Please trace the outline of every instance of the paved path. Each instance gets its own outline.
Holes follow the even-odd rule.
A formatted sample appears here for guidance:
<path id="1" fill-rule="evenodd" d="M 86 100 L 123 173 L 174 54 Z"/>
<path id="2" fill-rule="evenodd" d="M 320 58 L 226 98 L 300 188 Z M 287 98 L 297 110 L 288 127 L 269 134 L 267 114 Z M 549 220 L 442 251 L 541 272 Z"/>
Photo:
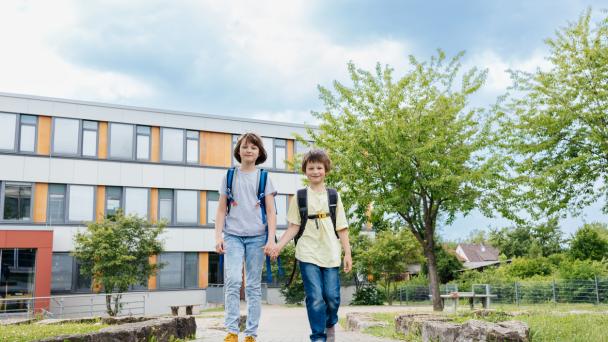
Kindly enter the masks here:
<path id="1" fill-rule="evenodd" d="M 308 342 L 310 332 L 305 307 L 289 307 L 277 305 L 263 305 L 258 338 L 258 342 Z M 204 341 L 216 342 L 222 341 L 226 334 L 223 328 L 223 312 L 214 312 L 205 314 L 197 319 L 197 342 Z M 348 312 L 402 312 L 414 310 L 418 312 L 431 309 L 418 307 L 413 308 L 394 306 L 344 306 L 340 308 L 339 317 L 344 318 Z M 337 324 L 336 341 L 341 342 L 389 342 L 395 340 L 378 338 L 370 335 L 355 332 L 345 331 Z M 244 314 L 246 310 L 244 305 L 240 308 Z M 244 335 L 240 334 L 239 339 L 243 341 Z"/>

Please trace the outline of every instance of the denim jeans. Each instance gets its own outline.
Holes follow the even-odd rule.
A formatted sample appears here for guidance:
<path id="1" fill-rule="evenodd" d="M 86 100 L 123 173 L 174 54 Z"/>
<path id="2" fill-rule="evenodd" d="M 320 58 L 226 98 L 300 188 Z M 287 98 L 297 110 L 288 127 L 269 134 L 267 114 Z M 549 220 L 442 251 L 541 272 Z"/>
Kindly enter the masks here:
<path id="1" fill-rule="evenodd" d="M 239 334 L 240 304 L 240 290 L 242 283 L 242 277 L 243 259 L 245 262 L 245 292 L 247 304 L 247 321 L 245 335 L 256 337 L 261 311 L 261 277 L 265 256 L 263 249 L 266 241 L 266 236 L 264 235 L 249 237 L 224 234 L 224 245 L 225 249 L 224 264 L 225 280 L 224 278 L 225 304 L 225 326 L 228 332 Z"/>
<path id="2" fill-rule="evenodd" d="M 308 318 L 312 333 L 310 336 L 311 341 L 326 341 L 326 329 L 335 325 L 338 321 L 338 311 L 340 303 L 340 288 L 339 267 L 329 268 L 320 267 L 311 263 L 299 262 L 302 277 L 306 296 L 306 305 Z"/>

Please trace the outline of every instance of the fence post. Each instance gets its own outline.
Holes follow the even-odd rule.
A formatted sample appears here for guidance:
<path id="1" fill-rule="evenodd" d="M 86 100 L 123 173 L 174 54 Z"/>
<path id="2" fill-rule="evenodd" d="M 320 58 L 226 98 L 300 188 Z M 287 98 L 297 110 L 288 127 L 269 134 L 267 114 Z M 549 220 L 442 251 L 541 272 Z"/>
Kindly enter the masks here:
<path id="1" fill-rule="evenodd" d="M 142 315 L 146 316 L 146 298 L 145 294 L 143 295 L 142 296 L 143 309 L 143 313 Z"/>
<path id="2" fill-rule="evenodd" d="M 60 303 L 60 318 L 63 318 L 64 300 L 63 296 L 62 298 L 61 296 Z"/>
<path id="3" fill-rule="evenodd" d="M 599 305 L 599 288 L 598 279 L 597 275 L 594 276 L 595 280 L 595 284 L 596 300 L 596 305 Z"/>
<path id="4" fill-rule="evenodd" d="M 406 304 L 407 306 L 409 301 L 408 294 L 408 287 L 405 288 L 406 298 Z"/>
<path id="5" fill-rule="evenodd" d="M 519 283 L 515 282 L 515 302 L 518 307 L 519 305 L 519 299 L 518 288 L 518 284 Z"/>
<path id="6" fill-rule="evenodd" d="M 400 287 L 399 290 L 399 304 L 401 307 L 402 303 L 402 287 Z"/>
<path id="7" fill-rule="evenodd" d="M 90 316 L 93 317 L 93 304 L 94 298 L 92 295 L 90 298 Z"/>
<path id="8" fill-rule="evenodd" d="M 556 286 L 555 279 L 553 279 L 552 284 L 553 300 L 554 303 L 556 303 Z"/>

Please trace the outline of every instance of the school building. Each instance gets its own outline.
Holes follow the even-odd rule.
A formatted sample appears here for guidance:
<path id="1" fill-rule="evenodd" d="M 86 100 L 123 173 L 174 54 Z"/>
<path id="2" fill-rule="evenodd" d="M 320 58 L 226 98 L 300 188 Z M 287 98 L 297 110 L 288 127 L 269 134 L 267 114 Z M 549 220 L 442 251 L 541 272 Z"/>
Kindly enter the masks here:
<path id="1" fill-rule="evenodd" d="M 99 220 L 119 209 L 126 213 L 147 217 L 152 223 L 164 218 L 169 224 L 164 235 L 165 252 L 151 258 L 150 262 L 161 262 L 167 264 L 157 275 L 149 279 L 146 286 L 135 287 L 133 291 L 148 292 L 149 308 L 155 306 L 154 312 L 168 312 L 168 304 L 176 302 L 203 303 L 208 285 L 220 282 L 218 256 L 214 251 L 214 217 L 218 202 L 218 187 L 228 168 L 235 164 L 232 153 L 236 138 L 243 132 L 255 132 L 262 135 L 269 159 L 260 167 L 268 169 L 277 190 L 278 229 L 285 229 L 288 198 L 302 185 L 300 176 L 286 165 L 286 161 L 293 160 L 294 154 L 303 152 L 305 147 L 294 140 L 294 133 L 306 136 L 306 127 L 302 125 L 238 118 L 24 95 L 0 93 L 0 299 L 91 294 L 91 280 L 80 275 L 78 262 L 69 254 L 74 246 L 74 234 L 86 228 L 86 222 Z M 50 310 L 49 305 L 42 301 L 35 305 Z"/>

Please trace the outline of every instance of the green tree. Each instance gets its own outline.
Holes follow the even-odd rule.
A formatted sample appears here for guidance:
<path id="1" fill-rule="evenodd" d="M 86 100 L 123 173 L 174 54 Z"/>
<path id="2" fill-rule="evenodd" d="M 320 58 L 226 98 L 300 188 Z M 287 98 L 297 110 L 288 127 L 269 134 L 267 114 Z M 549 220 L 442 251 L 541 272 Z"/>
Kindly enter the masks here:
<path id="1" fill-rule="evenodd" d="M 494 230 L 490 232 L 489 241 L 493 246 L 498 248 L 500 252 L 510 258 L 515 257 L 545 257 L 562 251 L 564 242 L 563 233 L 559 227 L 557 219 L 553 218 L 544 223 L 532 224 L 523 223 L 510 228 L 505 227 L 499 230 Z"/>
<path id="2" fill-rule="evenodd" d="M 584 225 L 576 231 L 570 242 L 570 248 L 569 253 L 572 258 L 577 259 L 584 260 L 588 259 L 593 260 L 600 261 L 608 257 L 608 242 L 598 231 L 593 225 Z"/>
<path id="3" fill-rule="evenodd" d="M 504 179 L 509 179 L 502 188 L 503 199 L 500 212 L 515 219 L 518 213 L 526 212 L 536 218 L 557 213 L 579 214 L 581 209 L 606 195 L 608 188 L 608 81 L 608 17 L 604 16 L 592 25 L 591 10 L 587 10 L 578 20 L 557 31 L 555 37 L 545 40 L 550 51 L 547 59 L 551 63 L 546 71 L 539 69 L 533 73 L 513 72 L 514 88 L 497 107 L 497 127 L 501 128 L 497 136 L 504 153 L 510 156 Z"/>
<path id="4" fill-rule="evenodd" d="M 391 293 L 395 280 L 405 273 L 409 264 L 417 263 L 421 261 L 421 254 L 420 247 L 411 233 L 407 230 L 402 230 L 398 232 L 386 231 L 378 233 L 372 243 L 367 250 L 360 252 L 355 266 L 357 270 L 363 274 L 370 274 L 377 280 L 381 282 L 386 290 L 386 297 L 391 306 L 393 301 Z"/>
<path id="5" fill-rule="evenodd" d="M 462 262 L 458 259 L 454 253 L 447 250 L 445 246 L 437 245 L 435 253 L 437 261 L 437 269 L 439 278 L 441 283 L 447 283 L 452 281 L 458 277 L 459 273 L 463 270 L 463 266 Z M 423 274 L 428 275 L 428 266 L 426 262 L 422 266 L 422 270 Z"/>
<path id="6" fill-rule="evenodd" d="M 477 207 L 495 172 L 493 159 L 484 159 L 486 143 L 483 133 L 482 112 L 469 107 L 468 100 L 485 82 L 486 73 L 475 69 L 464 72 L 459 89 L 454 89 L 453 84 L 460 72 L 460 54 L 449 61 L 441 50 L 430 62 L 421 62 L 410 56 L 411 69 L 398 79 L 394 79 L 392 68 L 377 65 L 375 73 L 358 69 L 350 62 L 348 69 L 353 85 L 349 87 L 335 81 L 333 91 L 319 86 L 320 96 L 326 107 L 325 113 L 314 113 L 320 122 L 319 128 L 309 132 L 315 146 L 328 150 L 334 163 L 334 169 L 327 180 L 340 189 L 346 204 L 352 206 L 355 216 L 364 217 L 369 204 L 373 202 L 373 211 L 381 217 L 390 217 L 411 231 L 422 247 L 428 262 L 434 310 L 442 310 L 435 252 L 435 234 L 438 221 L 450 224 L 458 213 L 465 214 Z"/>
<path id="7" fill-rule="evenodd" d="M 80 232 L 75 235 L 75 247 L 73 254 L 81 264 L 81 274 L 93 278 L 95 283 L 102 285 L 102 291 L 106 293 L 106 307 L 108 315 L 114 316 L 119 313 L 121 306 L 120 301 L 123 293 L 127 291 L 130 286 L 140 284 L 145 286 L 149 277 L 155 274 L 162 265 L 149 263 L 149 257 L 161 253 L 163 249 L 159 236 L 163 231 L 166 224 L 153 225 L 146 220 L 130 215 L 125 217 L 121 211 L 111 218 L 107 218 L 102 222 L 89 223 L 86 231 Z"/>

